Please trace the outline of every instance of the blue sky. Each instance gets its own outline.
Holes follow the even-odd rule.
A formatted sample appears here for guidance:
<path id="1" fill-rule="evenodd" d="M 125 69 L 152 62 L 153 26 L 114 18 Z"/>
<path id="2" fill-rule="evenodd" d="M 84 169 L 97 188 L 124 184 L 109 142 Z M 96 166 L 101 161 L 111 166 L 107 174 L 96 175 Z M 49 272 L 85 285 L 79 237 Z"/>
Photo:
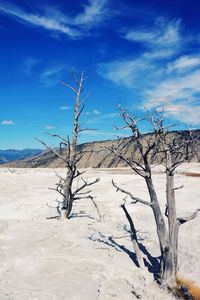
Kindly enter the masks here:
<path id="1" fill-rule="evenodd" d="M 119 133 L 112 127 L 121 123 L 116 113 L 116 106 L 120 103 L 130 109 L 135 109 L 139 115 L 145 107 L 164 106 L 166 115 L 170 120 L 179 120 L 196 128 L 200 127 L 200 12 L 200 2 L 193 0 L 162 1 L 158 0 L 87 0 L 78 1 L 54 0 L 31 1 L 21 0 L 5 1 L 0 0 L 0 98 L 1 102 L 0 123 L 0 149 L 10 148 L 41 147 L 34 139 L 35 135 L 56 146 L 56 141 L 50 139 L 46 132 L 66 135 L 70 133 L 73 110 L 73 95 L 65 88 L 58 83 L 60 79 L 72 84 L 71 70 L 84 70 L 88 77 L 85 83 L 85 91 L 91 91 L 91 96 L 87 99 L 85 112 L 82 119 L 87 126 L 98 130 L 83 133 L 80 138 L 80 142 L 115 138 Z M 123 132 L 122 135 L 129 135 L 129 132 Z"/>

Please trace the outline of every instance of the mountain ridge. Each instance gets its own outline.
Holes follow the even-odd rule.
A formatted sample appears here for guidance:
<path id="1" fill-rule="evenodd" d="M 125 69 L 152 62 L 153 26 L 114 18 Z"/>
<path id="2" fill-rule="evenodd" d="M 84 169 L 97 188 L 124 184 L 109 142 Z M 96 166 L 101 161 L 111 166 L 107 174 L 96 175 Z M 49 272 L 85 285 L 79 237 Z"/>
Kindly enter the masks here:
<path id="1" fill-rule="evenodd" d="M 8 162 L 16 161 L 17 160 L 21 160 L 31 156 L 36 155 L 42 152 L 42 150 L 40 149 L 24 148 L 26 149 L 19 149 L 21 150 L 15 149 L 10 149 L 0 150 L 0 164 Z"/>
<path id="2" fill-rule="evenodd" d="M 120 140 L 105 140 L 103 141 L 96 141 L 83 143 L 78 145 L 77 150 L 78 152 L 82 151 L 83 155 L 78 164 L 78 168 L 106 168 L 127 167 L 126 163 L 118 158 L 112 153 L 108 150 L 112 146 L 117 146 Z M 60 168 L 64 167 L 64 162 L 60 159 L 52 152 L 48 150 L 44 150 L 43 152 L 31 157 L 22 160 L 4 164 L 0 166 L 31 168 L 44 167 L 55 168 Z M 119 139 L 122 141 L 121 150 L 123 154 L 128 158 L 134 157 L 139 160 L 139 153 L 136 145 L 132 136 Z M 190 131 L 185 130 L 180 131 L 171 131 L 169 134 L 173 137 L 179 134 L 183 140 Z M 198 154 L 193 156 L 190 161 L 195 162 L 200 161 L 200 145 L 195 145 L 195 152 Z M 144 143 L 146 137 L 151 137 L 152 133 L 143 134 L 142 143 Z M 200 128 L 194 131 L 196 135 L 200 140 Z M 66 151 L 62 149 L 62 155 L 65 156 L 66 155 Z M 160 158 L 157 156 L 155 161 L 159 163 Z"/>

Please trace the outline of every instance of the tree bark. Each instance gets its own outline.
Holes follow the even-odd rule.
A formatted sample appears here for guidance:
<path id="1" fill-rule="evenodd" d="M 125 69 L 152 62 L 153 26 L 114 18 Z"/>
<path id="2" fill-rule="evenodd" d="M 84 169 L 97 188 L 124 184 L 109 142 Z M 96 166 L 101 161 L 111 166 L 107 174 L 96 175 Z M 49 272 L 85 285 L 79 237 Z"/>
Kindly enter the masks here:
<path id="1" fill-rule="evenodd" d="M 161 253 L 160 264 L 160 280 L 162 285 L 167 286 L 171 286 L 175 285 L 175 279 L 176 281 L 175 274 L 174 257 L 173 250 L 170 243 L 167 229 L 165 224 L 163 215 L 160 208 L 157 197 L 152 180 L 151 178 L 145 178 L 151 201 L 151 207 L 153 211 L 154 217 L 156 223 L 157 233 L 159 241 L 160 249 Z"/>
<path id="2" fill-rule="evenodd" d="M 175 277 L 177 273 L 178 255 L 178 241 L 179 223 L 177 222 L 176 209 L 175 197 L 174 184 L 174 174 L 167 171 L 166 174 L 166 197 L 167 201 L 168 221 L 169 239 L 173 252 L 174 259 Z"/>
<path id="3" fill-rule="evenodd" d="M 72 192 L 72 184 L 74 176 L 74 172 L 73 170 L 69 170 L 67 174 L 66 183 L 65 181 L 64 193 L 63 206 L 61 212 L 61 217 L 65 217 L 65 218 L 69 219 L 73 205 L 73 198 L 71 194 Z"/>

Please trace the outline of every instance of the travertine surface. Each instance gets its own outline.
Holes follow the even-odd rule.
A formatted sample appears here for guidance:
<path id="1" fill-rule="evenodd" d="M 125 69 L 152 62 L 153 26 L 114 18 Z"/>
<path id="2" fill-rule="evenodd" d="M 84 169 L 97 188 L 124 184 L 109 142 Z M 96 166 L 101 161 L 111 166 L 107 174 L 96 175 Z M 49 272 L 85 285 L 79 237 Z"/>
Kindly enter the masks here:
<path id="1" fill-rule="evenodd" d="M 61 221 L 54 219 L 46 219 L 56 215 L 56 211 L 46 205 L 53 205 L 57 194 L 47 188 L 54 186 L 57 179 L 52 169 L 16 169 L 12 172 L 5 168 L 0 168 L 0 296 L 0 300 L 62 300 L 108 300 L 113 299 L 122 300 L 141 299 L 148 300 L 173 299 L 173 297 L 159 288 L 153 280 L 152 268 L 156 267 L 156 258 L 159 254 L 158 243 L 151 208 L 138 204 L 132 206 L 127 199 L 127 207 L 133 219 L 142 243 L 153 258 L 154 266 L 148 258 L 150 273 L 148 269 L 141 271 L 134 262 L 134 253 L 130 238 L 124 230 L 127 221 L 119 205 L 123 202 L 123 195 L 116 193 L 111 184 L 111 178 L 124 188 L 128 189 L 138 196 L 148 199 L 146 188 L 142 178 L 132 174 L 129 169 L 88 169 L 86 175 L 90 180 L 100 176 L 101 181 L 93 187 L 93 194 L 103 217 L 103 221 L 99 222 L 97 213 L 92 203 L 88 200 L 83 200 L 74 206 L 74 217 L 70 220 Z M 200 214 L 196 219 L 182 226 L 180 230 L 179 254 L 180 275 L 193 280 L 200 285 Z M 187 171 L 200 173 L 200 163 L 183 165 L 176 176 L 176 185 L 184 184 L 184 189 L 177 190 L 177 207 L 178 215 L 189 214 L 200 207 L 200 177 L 188 177 L 181 173 Z M 165 176 L 160 172 L 160 168 L 156 166 L 154 177 L 157 191 L 163 210 L 165 206 Z M 100 239 L 100 233 L 105 236 L 112 236 L 115 243 L 115 248 L 98 241 L 94 242 L 90 237 Z M 58 169 L 59 174 L 65 174 L 64 169 Z"/>

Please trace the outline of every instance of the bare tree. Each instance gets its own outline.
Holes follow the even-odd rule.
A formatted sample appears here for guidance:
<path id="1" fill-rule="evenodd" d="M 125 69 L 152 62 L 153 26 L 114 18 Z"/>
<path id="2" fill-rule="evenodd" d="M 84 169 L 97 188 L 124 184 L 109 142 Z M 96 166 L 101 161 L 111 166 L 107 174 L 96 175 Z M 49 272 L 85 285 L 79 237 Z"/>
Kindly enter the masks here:
<path id="1" fill-rule="evenodd" d="M 166 126 L 163 117 L 163 111 L 157 110 L 150 111 L 146 110 L 146 114 L 143 119 L 139 119 L 120 106 L 119 109 L 120 114 L 126 125 L 122 129 L 127 128 L 131 129 L 133 136 L 131 140 L 136 147 L 139 155 L 129 158 L 121 151 L 124 141 L 120 141 L 118 145 L 111 148 L 111 151 L 128 165 L 135 173 L 144 178 L 149 195 L 150 201 L 143 200 L 122 188 L 112 181 L 113 186 L 119 191 L 130 197 L 133 204 L 140 203 L 148 206 L 152 209 L 157 230 L 157 234 L 159 242 L 161 255 L 160 262 L 160 283 L 164 286 L 171 287 L 175 286 L 176 282 L 178 255 L 178 234 L 180 225 L 196 217 L 200 208 L 189 216 L 177 218 L 176 212 L 175 191 L 183 187 L 175 187 L 174 180 L 175 169 L 182 163 L 191 159 L 194 154 L 194 145 L 198 142 L 198 136 L 195 135 L 195 131 L 185 131 L 183 137 L 183 132 L 170 132 L 171 126 Z M 166 178 L 166 206 L 165 215 L 167 218 L 167 223 L 164 218 L 164 214 L 161 209 L 159 201 L 159 196 L 156 192 L 152 177 L 151 163 L 159 162 L 163 164 L 165 168 Z M 149 123 L 153 129 L 151 134 L 142 134 L 138 126 L 141 121 Z"/>
<path id="2" fill-rule="evenodd" d="M 78 143 L 78 139 L 79 133 L 89 129 L 81 127 L 79 120 L 82 113 L 84 109 L 84 102 L 88 95 L 82 97 L 83 88 L 83 84 L 86 79 L 82 71 L 79 79 L 74 72 L 72 72 L 73 78 L 76 85 L 75 87 L 62 81 L 61 82 L 62 85 L 68 88 L 75 94 L 74 113 L 73 131 L 71 141 L 68 135 L 66 138 L 56 134 L 50 136 L 60 139 L 60 150 L 57 150 L 47 145 L 46 143 L 39 139 L 36 139 L 40 142 L 49 150 L 53 152 L 57 157 L 63 161 L 66 167 L 67 171 L 66 179 L 57 174 L 59 181 L 56 185 L 56 188 L 51 188 L 52 190 L 56 190 L 62 197 L 62 201 L 57 200 L 57 204 L 56 208 L 60 216 L 69 219 L 73 208 L 74 201 L 86 198 L 91 199 L 99 215 L 99 212 L 96 204 L 91 194 L 91 190 L 84 190 L 87 188 L 96 183 L 101 179 L 98 178 L 89 182 L 82 177 L 82 176 L 85 171 L 80 172 L 77 168 L 77 164 L 84 155 L 84 151 L 78 151 L 77 147 Z M 74 187 L 74 180 L 79 177 L 82 182 L 80 186 Z"/>

